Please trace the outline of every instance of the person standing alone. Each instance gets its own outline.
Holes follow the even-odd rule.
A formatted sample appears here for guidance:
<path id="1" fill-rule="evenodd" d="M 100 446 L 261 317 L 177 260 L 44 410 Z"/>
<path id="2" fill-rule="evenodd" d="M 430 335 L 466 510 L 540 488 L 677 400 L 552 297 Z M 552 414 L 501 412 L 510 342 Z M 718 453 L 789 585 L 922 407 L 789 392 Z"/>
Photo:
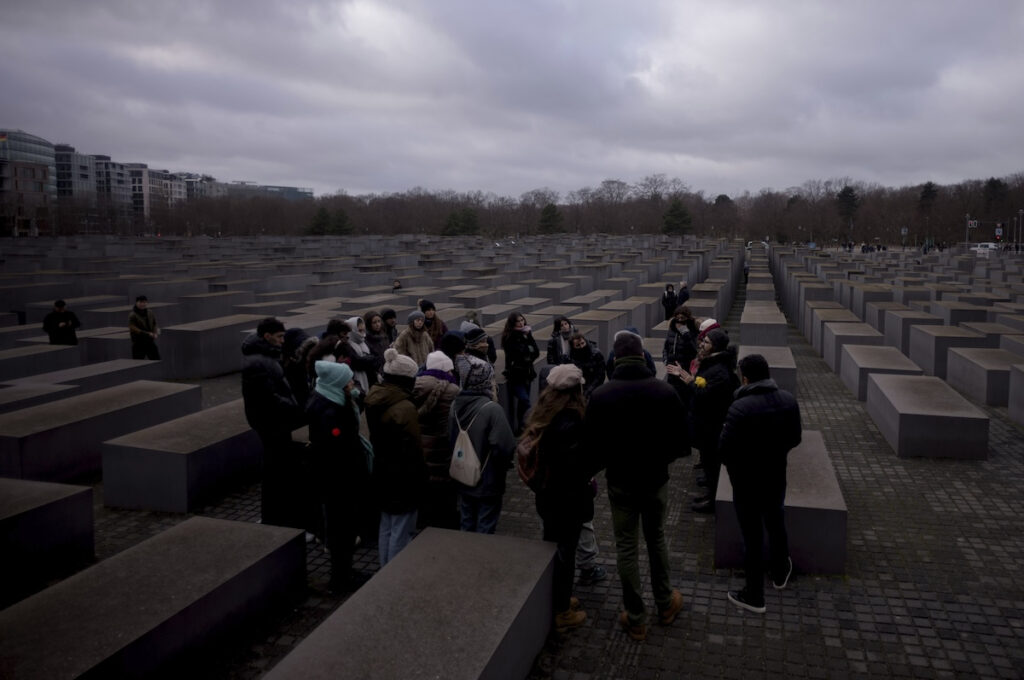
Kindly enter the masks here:
<path id="1" fill-rule="evenodd" d="M 60 299 L 55 301 L 52 311 L 45 316 L 42 327 L 49 337 L 49 343 L 55 345 L 78 345 L 76 330 L 81 325 L 76 315 L 67 309 L 65 300 Z"/>
<path id="2" fill-rule="evenodd" d="M 780 590 L 787 586 L 793 567 L 788 548 L 788 538 L 784 522 L 784 508 L 788 452 L 801 442 L 802 431 L 799 407 L 793 395 L 779 388 L 771 378 L 768 365 L 763 356 L 754 353 L 738 361 L 742 385 L 736 392 L 736 398 L 729 408 L 723 425 L 718 449 L 733 487 L 735 509 L 745 546 L 745 585 L 742 590 L 727 593 L 731 603 L 755 613 L 765 613 L 763 557 L 764 530 L 767 531 L 770 555 L 770 573 L 775 589 Z"/>
<path id="3" fill-rule="evenodd" d="M 129 317 L 129 328 L 131 339 L 131 346 L 132 358 L 138 360 L 144 359 L 159 360 L 160 357 L 156 342 L 160 332 L 155 315 L 148 307 L 148 299 L 146 295 L 141 295 L 136 298 L 135 304 Z"/>

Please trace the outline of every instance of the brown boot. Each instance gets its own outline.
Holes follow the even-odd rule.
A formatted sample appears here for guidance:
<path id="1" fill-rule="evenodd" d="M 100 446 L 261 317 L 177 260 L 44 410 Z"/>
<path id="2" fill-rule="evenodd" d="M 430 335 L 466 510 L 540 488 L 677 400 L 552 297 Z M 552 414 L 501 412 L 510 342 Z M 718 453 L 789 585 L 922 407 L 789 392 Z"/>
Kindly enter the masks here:
<path id="1" fill-rule="evenodd" d="M 581 605 L 580 600 L 574 596 L 570 596 L 570 604 L 569 609 L 572 611 L 576 611 L 580 609 Z"/>
<path id="2" fill-rule="evenodd" d="M 624 630 L 625 630 L 631 639 L 638 641 L 643 641 L 646 639 L 647 631 L 647 626 L 644 624 L 632 625 L 629 623 L 628 614 L 624 609 L 620 614 L 619 621 Z"/>
<path id="3" fill-rule="evenodd" d="M 585 612 L 581 610 L 574 610 L 570 609 L 557 613 L 555 617 L 555 628 L 558 633 L 563 633 L 571 629 L 583 625 L 587 617 Z"/>
<path id="4" fill-rule="evenodd" d="M 667 626 L 673 622 L 683 606 L 683 598 L 681 594 L 678 590 L 673 590 L 672 592 L 669 606 L 664 610 L 660 612 L 660 623 Z"/>

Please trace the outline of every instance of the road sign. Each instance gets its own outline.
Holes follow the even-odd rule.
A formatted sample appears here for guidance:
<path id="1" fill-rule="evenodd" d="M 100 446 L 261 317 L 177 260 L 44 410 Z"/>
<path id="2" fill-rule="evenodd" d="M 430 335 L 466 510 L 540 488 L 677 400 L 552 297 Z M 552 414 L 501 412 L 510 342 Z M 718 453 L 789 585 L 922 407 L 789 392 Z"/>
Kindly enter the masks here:
<path id="1" fill-rule="evenodd" d="M 1003 235 L 1003 231 L 1002 227 L 997 227 L 995 230 L 995 235 L 997 236 L 1001 236 Z"/>

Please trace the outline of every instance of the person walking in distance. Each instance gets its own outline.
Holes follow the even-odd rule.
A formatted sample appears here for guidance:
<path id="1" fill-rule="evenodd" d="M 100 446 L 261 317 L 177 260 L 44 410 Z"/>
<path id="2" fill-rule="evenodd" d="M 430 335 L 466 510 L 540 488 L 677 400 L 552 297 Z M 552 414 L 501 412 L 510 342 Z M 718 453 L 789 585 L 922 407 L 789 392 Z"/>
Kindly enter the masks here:
<path id="1" fill-rule="evenodd" d="M 45 316 L 42 327 L 49 337 L 49 343 L 55 345 L 78 345 L 76 331 L 81 325 L 75 313 L 67 309 L 66 302 L 60 299 L 55 301 L 52 311 Z"/>
<path id="2" fill-rule="evenodd" d="M 763 554 L 764 531 L 767 531 L 770 557 L 770 573 L 774 587 L 780 591 L 788 585 L 793 567 L 788 548 L 788 538 L 784 522 L 784 509 L 788 452 L 801 442 L 802 430 L 799 406 L 792 394 L 779 388 L 771 378 L 767 361 L 760 354 L 751 354 L 738 361 L 742 384 L 725 418 L 718 448 L 733 487 L 734 506 L 744 542 L 745 585 L 741 590 L 728 593 L 728 599 L 737 606 L 756 613 L 765 613 Z"/>
<path id="3" fill-rule="evenodd" d="M 136 298 L 135 304 L 129 317 L 129 328 L 131 339 L 131 346 L 132 358 L 138 360 L 144 359 L 159 360 L 160 357 L 156 342 L 160 332 L 155 315 L 148 307 L 148 299 L 146 295 L 141 295 Z"/>

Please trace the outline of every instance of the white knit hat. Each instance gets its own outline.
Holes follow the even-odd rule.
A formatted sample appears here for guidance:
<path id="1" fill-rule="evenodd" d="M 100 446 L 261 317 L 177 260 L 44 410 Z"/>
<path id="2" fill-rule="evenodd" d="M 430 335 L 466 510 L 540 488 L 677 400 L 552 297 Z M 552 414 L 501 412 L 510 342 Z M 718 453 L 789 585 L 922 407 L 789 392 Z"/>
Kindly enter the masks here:
<path id="1" fill-rule="evenodd" d="M 414 378 L 418 371 L 418 367 L 415 361 L 410 357 L 400 354 L 393 348 L 389 348 L 384 352 L 385 363 L 383 369 L 384 374 Z"/>
<path id="2" fill-rule="evenodd" d="M 550 387 L 559 390 L 566 390 L 577 388 L 585 382 L 581 369 L 573 364 L 561 364 L 552 368 L 548 374 L 547 378 L 547 382 Z"/>
<path id="3" fill-rule="evenodd" d="M 426 361 L 426 368 L 429 370 L 438 370 L 447 372 L 451 372 L 454 368 L 454 363 L 443 351 L 435 351 L 428 354 Z"/>

